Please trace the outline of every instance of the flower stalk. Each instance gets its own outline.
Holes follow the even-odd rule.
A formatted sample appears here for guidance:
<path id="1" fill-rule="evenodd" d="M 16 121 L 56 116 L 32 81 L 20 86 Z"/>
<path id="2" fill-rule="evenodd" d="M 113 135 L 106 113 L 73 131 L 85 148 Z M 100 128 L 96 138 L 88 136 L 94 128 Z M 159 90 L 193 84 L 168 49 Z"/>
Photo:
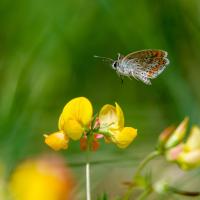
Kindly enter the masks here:
<path id="1" fill-rule="evenodd" d="M 141 177 L 141 173 L 145 166 L 152 160 L 158 156 L 161 155 L 161 152 L 160 152 L 156 150 L 157 151 L 154 151 L 149 154 L 142 160 L 137 168 L 133 177 L 131 186 L 129 188 L 125 194 L 123 198 L 123 200 L 129 200 L 132 193 L 134 187 L 136 186 L 140 186 L 140 185 L 139 181 Z M 144 196 L 145 198 L 147 194 L 148 196 L 150 192 L 151 194 L 152 189 L 149 189 L 152 187 L 147 187 L 149 188 L 145 190 L 139 198 L 140 199 L 144 199 Z M 133 184 L 134 183 L 136 184 Z"/>
<path id="2" fill-rule="evenodd" d="M 149 189 L 144 190 L 144 192 L 136 199 L 139 200 L 145 200 L 153 191 L 152 187 L 147 188 Z"/>
<path id="3" fill-rule="evenodd" d="M 139 175 L 140 177 L 141 172 L 146 165 L 152 160 L 156 157 L 162 154 L 158 151 L 154 151 L 152 152 L 143 159 L 136 170 L 134 175 L 133 178 L 133 182 Z"/>
<path id="4" fill-rule="evenodd" d="M 91 191 L 90 176 L 90 157 L 91 141 L 91 134 L 94 132 L 90 131 L 87 134 L 88 142 L 86 158 L 86 200 L 91 200 Z"/>
<path id="5" fill-rule="evenodd" d="M 90 164 L 88 160 L 86 163 L 86 198 L 87 200 L 91 200 L 91 194 L 90 179 Z"/>

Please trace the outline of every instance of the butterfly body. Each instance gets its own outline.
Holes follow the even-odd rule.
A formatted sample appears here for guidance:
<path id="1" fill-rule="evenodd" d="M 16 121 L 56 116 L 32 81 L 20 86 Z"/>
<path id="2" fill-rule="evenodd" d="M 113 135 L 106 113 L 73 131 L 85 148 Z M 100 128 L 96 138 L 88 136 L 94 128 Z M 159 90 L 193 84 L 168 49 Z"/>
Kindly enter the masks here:
<path id="1" fill-rule="evenodd" d="M 143 51 L 139 51 L 131 53 L 126 56 L 122 56 L 118 53 L 118 59 L 112 63 L 112 68 L 121 76 L 126 76 L 130 78 L 133 77 L 138 80 L 140 80 L 146 84 L 151 86 L 151 82 L 150 79 L 153 79 L 160 75 L 169 63 L 169 61 L 167 57 L 167 52 L 162 50 L 141 50 Z"/>

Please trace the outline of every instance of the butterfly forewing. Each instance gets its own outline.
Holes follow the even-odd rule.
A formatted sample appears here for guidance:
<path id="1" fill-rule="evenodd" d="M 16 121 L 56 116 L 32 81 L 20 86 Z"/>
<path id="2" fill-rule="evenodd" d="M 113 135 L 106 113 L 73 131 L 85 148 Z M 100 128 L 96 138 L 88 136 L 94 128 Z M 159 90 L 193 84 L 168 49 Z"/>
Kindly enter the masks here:
<path id="1" fill-rule="evenodd" d="M 132 59 L 137 58 L 142 60 L 149 59 L 156 57 L 167 57 L 167 55 L 168 55 L 166 51 L 160 50 L 141 50 L 143 51 L 139 51 L 133 52 L 124 57 L 123 59 Z"/>

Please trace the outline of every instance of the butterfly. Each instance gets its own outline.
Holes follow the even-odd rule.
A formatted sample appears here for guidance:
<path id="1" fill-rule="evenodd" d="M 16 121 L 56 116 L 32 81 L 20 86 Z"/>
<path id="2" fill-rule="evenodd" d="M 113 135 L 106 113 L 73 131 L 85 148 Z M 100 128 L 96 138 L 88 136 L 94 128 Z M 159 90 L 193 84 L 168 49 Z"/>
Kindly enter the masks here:
<path id="1" fill-rule="evenodd" d="M 148 85 L 151 85 L 151 79 L 154 79 L 162 73 L 169 63 L 169 59 L 167 57 L 168 53 L 166 51 L 160 50 L 154 50 L 148 49 L 150 50 L 144 50 L 133 52 L 125 56 L 118 54 L 118 56 L 117 60 L 114 60 L 109 58 L 97 56 L 94 57 L 99 57 L 105 59 L 106 59 L 112 62 L 112 67 L 117 73 L 120 77 L 126 76 L 130 78 L 130 80 L 133 76 L 136 80 L 139 80 Z"/>

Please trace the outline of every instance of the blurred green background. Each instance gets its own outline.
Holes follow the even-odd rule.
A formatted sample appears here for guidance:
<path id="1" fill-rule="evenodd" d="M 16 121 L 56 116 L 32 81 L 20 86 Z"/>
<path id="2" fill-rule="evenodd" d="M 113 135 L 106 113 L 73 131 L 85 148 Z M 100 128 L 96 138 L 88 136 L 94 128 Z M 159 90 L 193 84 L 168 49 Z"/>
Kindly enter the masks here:
<path id="1" fill-rule="evenodd" d="M 105 104 L 117 101 L 124 111 L 126 124 L 138 129 L 138 137 L 128 149 L 120 150 L 114 145 L 106 145 L 102 143 L 99 151 L 92 154 L 92 160 L 94 164 L 92 168 L 92 191 L 95 198 L 101 191 L 106 191 L 112 196 L 118 195 L 124 189 L 119 180 L 127 180 L 133 172 L 135 164 L 146 154 L 154 148 L 158 135 L 166 126 L 180 122 L 185 116 L 189 116 L 192 123 L 200 124 L 200 93 L 199 89 L 200 81 L 200 2 L 196 0 L 137 0 L 92 0 L 58 1 L 20 0 L 16 1 L 0 0 L 0 7 L 0 150 L 0 160 L 6 167 L 5 173 L 8 178 L 14 167 L 24 159 L 44 153 L 53 152 L 44 143 L 42 135 L 56 131 L 58 118 L 63 106 L 71 99 L 78 96 L 84 96 L 90 99 L 96 112 Z M 125 55 L 133 51 L 144 49 L 163 49 L 169 52 L 170 65 L 158 78 L 152 81 L 152 86 L 147 86 L 135 80 L 124 79 L 124 85 L 116 74 L 107 63 L 93 57 L 95 55 L 116 58 L 118 52 Z M 68 150 L 60 153 L 64 155 L 78 180 L 77 199 L 84 199 L 84 165 L 85 155 L 80 151 L 78 142 L 71 142 Z M 183 174 L 179 180 L 188 187 L 194 179 L 192 176 L 198 174 L 198 170 L 189 174 Z M 161 160 L 162 170 L 169 169 L 165 162 Z M 199 189 L 200 182 L 190 187 Z M 181 181 L 186 178 L 192 181 Z M 115 179 L 119 181 L 115 186 Z"/>

